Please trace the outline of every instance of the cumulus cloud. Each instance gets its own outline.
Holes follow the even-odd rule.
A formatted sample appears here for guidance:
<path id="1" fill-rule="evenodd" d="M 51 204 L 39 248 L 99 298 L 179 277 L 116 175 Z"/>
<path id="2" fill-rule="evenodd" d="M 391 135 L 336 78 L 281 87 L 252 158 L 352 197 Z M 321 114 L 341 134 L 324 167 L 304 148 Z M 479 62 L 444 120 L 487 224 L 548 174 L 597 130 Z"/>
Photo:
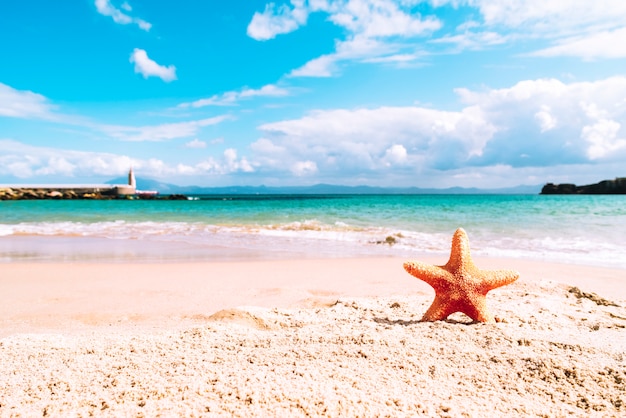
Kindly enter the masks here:
<path id="1" fill-rule="evenodd" d="M 230 91 L 219 95 L 215 95 L 209 98 L 200 99 L 195 101 L 182 103 L 177 106 L 180 108 L 198 108 L 208 106 L 229 106 L 236 105 L 240 100 L 253 98 L 256 97 L 281 97 L 289 95 L 289 91 L 285 89 L 272 84 L 268 84 L 258 89 L 245 88 L 240 91 Z"/>
<path id="2" fill-rule="evenodd" d="M 260 125 L 262 137 L 250 146 L 255 160 L 264 169 L 333 177 L 369 176 L 370 180 L 387 176 L 408 178 L 428 172 L 448 173 L 446 177 L 463 175 L 469 171 L 486 175 L 496 167 L 505 172 L 548 173 L 547 167 L 583 166 L 587 164 L 626 164 L 626 82 L 626 77 L 614 77 L 594 82 L 577 82 L 567 83 L 554 79 L 525 80 L 507 88 L 478 90 L 456 89 L 462 107 L 455 111 L 440 110 L 417 106 L 313 111 L 301 118 Z"/>
<path id="3" fill-rule="evenodd" d="M 140 126 L 104 125 L 99 125 L 98 129 L 117 139 L 128 141 L 161 141 L 194 136 L 204 127 L 217 124 L 231 118 L 227 115 L 220 116 L 198 120 L 156 125 Z"/>
<path id="4" fill-rule="evenodd" d="M 90 152 L 34 146 L 11 140 L 0 140 L 0 176 L 9 176 L 22 179 L 58 177 L 79 178 L 108 177 L 125 175 L 131 167 L 143 176 L 158 178 L 177 176 L 221 175 L 241 172 L 248 173 L 255 170 L 245 157 L 238 158 L 236 149 L 227 149 L 221 157 L 208 159 L 192 165 L 184 164 L 172 164 L 156 158 L 141 159 L 133 158 L 128 156 L 104 152 Z"/>
<path id="5" fill-rule="evenodd" d="M 5 84 L 0 83 L 0 116 L 20 118 L 31 119 L 29 118 L 40 119 L 54 119 L 55 116 L 53 112 L 55 107 L 51 104 L 47 98 L 39 94 L 29 91 L 23 91 L 15 89 Z"/>
<path id="6" fill-rule="evenodd" d="M 593 124 L 583 127 L 581 134 L 582 138 L 590 144 L 587 150 L 588 159 L 595 160 L 604 157 L 611 153 L 626 147 L 626 134 L 623 139 L 617 137 L 622 125 L 614 120 L 606 119 L 601 119 Z"/>
<path id="7" fill-rule="evenodd" d="M 408 154 L 406 148 L 402 145 L 394 144 L 386 150 L 383 159 L 387 166 L 396 165 L 400 165 L 404 164 L 407 160 Z"/>
<path id="8" fill-rule="evenodd" d="M 129 59 L 130 62 L 135 64 L 134 71 L 143 75 L 144 79 L 153 76 L 161 78 L 164 82 L 170 82 L 177 79 L 176 74 L 176 67 L 172 65 L 166 66 L 160 65 L 148 57 L 147 53 L 144 49 L 135 48 Z"/>
<path id="9" fill-rule="evenodd" d="M 127 24 L 135 24 L 144 31 L 149 31 L 152 26 L 150 23 L 142 19 L 132 17 L 112 5 L 110 0 L 95 0 L 95 5 L 98 12 L 103 15 L 111 17 L 115 23 L 126 25 Z M 127 12 L 131 12 L 132 8 L 128 2 L 125 2 L 121 4 L 120 8 Z"/>
<path id="10" fill-rule="evenodd" d="M 474 155 L 480 155 L 485 144 L 497 129 L 483 118 L 478 109 L 468 108 L 458 112 L 452 112 L 416 107 L 382 107 L 374 109 L 316 111 L 301 119 L 266 124 L 259 127 L 265 137 L 253 145 L 254 150 L 269 161 L 275 161 L 277 166 L 284 164 L 288 156 L 295 163 L 299 161 L 314 161 L 319 170 L 336 172 L 341 170 L 366 171 L 384 170 L 392 165 L 421 162 L 426 159 L 434 166 L 460 165 Z M 281 153 L 281 158 L 271 159 L 273 153 Z"/>
<path id="11" fill-rule="evenodd" d="M 138 161 L 126 156 L 107 153 L 100 153 L 58 149 L 47 147 L 39 147 L 25 144 L 11 140 L 0 140 L 0 175 L 8 175 L 24 179 L 39 176 L 66 176 L 70 177 L 81 176 L 89 177 L 103 175 L 110 176 L 119 175 L 128 171 L 129 167 L 138 165 Z"/>
<path id="12" fill-rule="evenodd" d="M 535 114 L 535 119 L 539 122 L 540 128 L 542 133 L 553 129 L 557 126 L 557 122 L 556 118 L 552 115 L 550 107 L 546 105 L 542 105 L 540 110 Z"/>
<path id="13" fill-rule="evenodd" d="M 300 177 L 311 175 L 317 173 L 318 169 L 316 163 L 312 161 L 297 161 L 291 165 L 290 170 L 293 175 Z"/>
<path id="14" fill-rule="evenodd" d="M 220 175 L 235 173 L 239 172 L 246 173 L 254 172 L 255 170 L 252 164 L 245 157 L 239 158 L 235 149 L 230 148 L 225 150 L 221 158 L 217 159 L 211 157 L 197 164 L 196 166 L 192 167 L 190 173 L 197 175 L 202 174 L 222 174 Z"/>
<path id="15" fill-rule="evenodd" d="M 621 127 L 626 119 L 626 108 L 621 103 L 626 92 L 626 77 L 614 77 L 594 82 L 564 83 L 555 79 L 526 80 L 508 88 L 474 92 L 459 88 L 457 92 L 465 103 L 480 107 L 486 116 L 494 125 L 503 127 L 499 135 L 492 140 L 485 151 L 485 158 L 482 163 L 494 162 L 496 158 L 502 158 L 514 165 L 544 165 L 585 163 L 592 160 L 620 158 L 626 149 L 622 140 L 625 135 Z"/>

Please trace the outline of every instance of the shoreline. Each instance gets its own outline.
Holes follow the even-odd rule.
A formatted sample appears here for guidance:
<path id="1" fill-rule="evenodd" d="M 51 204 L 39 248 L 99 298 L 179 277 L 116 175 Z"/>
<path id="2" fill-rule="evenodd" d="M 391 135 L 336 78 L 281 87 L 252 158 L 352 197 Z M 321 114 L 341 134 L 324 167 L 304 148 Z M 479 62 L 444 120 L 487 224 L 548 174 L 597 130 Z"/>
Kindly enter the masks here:
<path id="1" fill-rule="evenodd" d="M 0 230 L 0 265 L 13 264 L 58 264 L 71 263 L 94 264 L 168 264 L 263 261 L 329 259 L 400 258 L 410 260 L 433 260 L 433 264 L 444 264 L 449 256 L 448 238 L 435 248 L 417 250 L 404 247 L 401 243 L 388 243 L 389 234 L 381 234 L 365 242 L 349 242 L 330 240 L 259 235 L 243 233 L 237 236 L 219 237 L 208 243 L 193 237 L 180 236 L 175 239 L 168 237 L 162 240 L 149 237 L 130 236 L 125 238 L 114 238 L 76 234 L 60 235 L 33 235 L 29 234 L 3 235 Z M 582 253 L 575 256 L 571 254 L 555 254 L 535 252 L 505 253 L 485 251 L 482 243 L 483 250 L 479 245 L 471 252 L 476 259 L 500 259 L 532 263 L 556 264 L 626 270 L 626 261 L 619 256 L 604 254 Z"/>

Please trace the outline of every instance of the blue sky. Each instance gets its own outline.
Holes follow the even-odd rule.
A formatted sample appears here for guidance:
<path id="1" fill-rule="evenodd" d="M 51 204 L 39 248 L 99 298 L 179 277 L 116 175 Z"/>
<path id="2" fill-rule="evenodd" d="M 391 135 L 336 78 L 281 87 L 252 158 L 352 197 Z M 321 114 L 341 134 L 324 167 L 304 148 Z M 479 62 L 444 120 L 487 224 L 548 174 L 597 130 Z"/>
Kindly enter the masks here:
<path id="1" fill-rule="evenodd" d="M 0 5 L 0 183 L 100 182 L 125 174 L 132 165 L 137 175 L 183 185 L 304 185 L 320 183 L 359 185 L 438 187 L 462 186 L 491 188 L 550 182 L 588 183 L 626 175 L 626 2 L 619 0 L 298 0 L 167 1 L 149 0 L 20 0 Z"/>

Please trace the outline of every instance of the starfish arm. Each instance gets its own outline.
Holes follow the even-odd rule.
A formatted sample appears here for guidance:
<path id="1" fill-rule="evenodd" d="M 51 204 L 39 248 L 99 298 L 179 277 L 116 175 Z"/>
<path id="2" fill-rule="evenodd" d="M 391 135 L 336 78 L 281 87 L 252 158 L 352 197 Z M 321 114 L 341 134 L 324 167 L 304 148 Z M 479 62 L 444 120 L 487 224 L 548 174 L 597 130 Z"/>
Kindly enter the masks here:
<path id="1" fill-rule="evenodd" d="M 445 320 L 448 316 L 455 312 L 455 307 L 438 296 L 436 296 L 433 302 L 429 308 L 423 316 L 421 320 L 423 322 L 432 322 L 441 320 Z"/>
<path id="2" fill-rule="evenodd" d="M 448 281 L 449 273 L 441 267 L 417 262 L 406 262 L 404 265 L 405 270 L 410 274 L 419 279 L 429 284 L 434 288 L 439 284 Z"/>
<path id="3" fill-rule="evenodd" d="M 485 293 L 493 289 L 503 286 L 507 285 L 516 281 L 519 277 L 519 273 L 515 271 L 507 270 L 495 270 L 491 271 L 483 271 L 484 277 L 484 287 L 487 291 Z"/>
<path id="4" fill-rule="evenodd" d="M 461 311 L 471 318 L 472 320 L 476 322 L 491 323 L 495 322 L 495 318 L 488 308 L 485 297 L 481 296 L 474 299 L 471 304 L 466 305 Z"/>
<path id="5" fill-rule="evenodd" d="M 458 228 L 455 232 L 453 236 L 450 257 L 445 267 L 451 270 L 456 270 L 465 265 L 473 265 L 470 253 L 470 246 L 467 234 L 463 228 Z"/>

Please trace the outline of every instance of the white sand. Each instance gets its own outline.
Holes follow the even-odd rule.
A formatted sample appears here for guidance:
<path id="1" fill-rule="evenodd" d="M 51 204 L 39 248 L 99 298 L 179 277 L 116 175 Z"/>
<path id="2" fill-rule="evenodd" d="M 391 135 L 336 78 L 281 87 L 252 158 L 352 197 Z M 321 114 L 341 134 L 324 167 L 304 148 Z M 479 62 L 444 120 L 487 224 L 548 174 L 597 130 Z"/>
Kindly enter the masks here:
<path id="1" fill-rule="evenodd" d="M 468 324 L 465 315 L 455 314 L 448 322 L 422 323 L 418 321 L 434 297 L 430 288 L 404 272 L 401 259 L 267 261 L 236 263 L 145 264 L 4 264 L 0 280 L 0 416 L 411 416 L 622 416 L 626 415 L 626 271 L 513 260 L 474 260 L 480 268 L 512 268 L 521 272 L 520 281 L 489 293 L 488 303 L 495 315 L 507 321 L 499 324 Z"/>

